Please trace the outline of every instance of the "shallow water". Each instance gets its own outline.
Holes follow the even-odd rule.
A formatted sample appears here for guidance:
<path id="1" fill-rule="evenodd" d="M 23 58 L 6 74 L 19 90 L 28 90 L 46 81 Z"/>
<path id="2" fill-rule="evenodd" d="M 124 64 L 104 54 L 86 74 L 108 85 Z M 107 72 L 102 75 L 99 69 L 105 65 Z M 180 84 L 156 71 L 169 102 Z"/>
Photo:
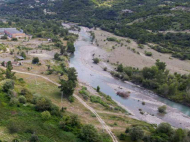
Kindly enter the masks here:
<path id="1" fill-rule="evenodd" d="M 75 67 L 78 73 L 79 80 L 86 83 L 95 88 L 98 86 L 100 86 L 102 92 L 108 95 L 131 111 L 135 116 L 137 118 L 141 120 L 147 121 L 151 123 L 155 123 L 159 124 L 161 122 L 167 122 L 176 127 L 190 128 L 190 118 L 187 116 L 190 116 L 190 108 L 182 105 L 163 98 L 156 95 L 150 91 L 137 86 L 130 83 L 125 83 L 113 78 L 107 73 L 103 72 L 101 68 L 93 64 L 91 57 L 91 52 L 99 48 L 92 45 L 90 35 L 86 30 L 87 29 L 83 27 L 79 33 L 79 39 L 75 42 L 75 46 L 76 50 L 74 56 L 70 60 L 70 66 Z M 116 91 L 115 91 L 113 86 L 119 86 L 124 89 L 125 88 L 130 91 L 131 91 L 131 95 L 128 99 L 124 99 L 116 95 Z M 162 116 L 157 113 L 157 108 L 164 104 L 168 105 L 168 113 Z M 139 112 L 140 107 L 146 114 L 152 114 L 150 115 L 141 115 Z M 143 100 L 147 105 L 142 105 Z M 118 87 L 117 88 L 118 91 Z"/>

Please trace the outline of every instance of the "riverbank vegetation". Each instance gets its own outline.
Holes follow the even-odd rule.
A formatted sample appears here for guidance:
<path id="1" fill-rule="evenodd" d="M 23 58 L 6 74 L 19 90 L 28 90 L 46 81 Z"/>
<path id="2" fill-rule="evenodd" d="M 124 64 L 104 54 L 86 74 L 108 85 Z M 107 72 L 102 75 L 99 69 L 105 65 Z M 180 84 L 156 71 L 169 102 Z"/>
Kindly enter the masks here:
<path id="1" fill-rule="evenodd" d="M 115 112 L 121 112 L 127 114 L 129 113 L 125 110 L 125 109 L 120 106 L 114 101 L 112 99 L 110 96 L 103 93 L 101 91 L 97 92 L 97 94 L 95 95 L 90 93 L 86 87 L 82 87 L 79 91 L 79 93 L 85 101 L 89 101 L 89 102 L 101 105 L 101 107 L 104 107 L 102 108 L 108 111 Z M 98 109 L 98 106 L 95 108 Z"/>
<path id="2" fill-rule="evenodd" d="M 155 64 L 155 66 L 149 67 L 144 67 L 141 71 L 137 68 L 129 67 L 123 67 L 123 65 L 122 64 L 118 65 L 117 70 L 117 72 L 111 72 L 112 75 L 124 81 L 131 81 L 136 84 L 138 84 L 145 88 L 152 90 L 159 95 L 174 101 L 180 103 L 190 106 L 190 87 L 189 89 L 190 81 L 190 75 L 183 75 L 176 73 L 172 74 L 171 75 L 167 69 L 166 71 L 166 64 L 157 60 Z"/>
<path id="3" fill-rule="evenodd" d="M 162 123 L 155 128 L 152 127 L 152 129 L 147 129 L 147 127 L 139 126 L 132 126 L 131 128 L 127 128 L 125 132 L 120 135 L 120 140 L 125 141 L 123 142 L 135 141 L 152 142 L 185 142 L 189 142 L 190 138 L 190 132 L 189 130 L 185 130 L 178 128 L 180 129 L 173 129 L 170 124 L 166 123 Z"/>

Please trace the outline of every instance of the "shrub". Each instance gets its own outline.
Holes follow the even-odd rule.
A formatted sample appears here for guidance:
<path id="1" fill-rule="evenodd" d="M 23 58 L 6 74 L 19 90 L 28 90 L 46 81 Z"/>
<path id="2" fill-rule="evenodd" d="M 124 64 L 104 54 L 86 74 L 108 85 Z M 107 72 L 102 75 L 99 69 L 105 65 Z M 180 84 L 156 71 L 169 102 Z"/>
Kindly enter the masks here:
<path id="1" fill-rule="evenodd" d="M 113 37 L 109 37 L 108 36 L 107 41 L 112 41 L 119 42 L 119 40 L 117 38 Z"/>
<path id="2" fill-rule="evenodd" d="M 163 105 L 164 106 L 160 106 L 158 109 L 159 113 L 166 113 L 167 106 Z"/>
<path id="3" fill-rule="evenodd" d="M 107 71 L 107 67 L 103 67 L 105 68 L 102 70 Z"/>
<path id="4" fill-rule="evenodd" d="M 120 140 L 126 140 L 127 136 L 126 134 L 121 133 L 119 137 Z"/>
<path id="5" fill-rule="evenodd" d="M 145 102 L 142 102 L 142 105 L 145 105 Z"/>
<path id="6" fill-rule="evenodd" d="M 94 127 L 93 125 L 86 125 L 82 127 L 80 134 L 80 136 L 79 136 L 83 141 L 88 142 L 99 142 L 100 140 L 100 139 L 99 135 L 97 131 Z"/>
<path id="7" fill-rule="evenodd" d="M 135 141 L 143 139 L 144 135 L 144 132 L 141 127 L 134 127 L 130 129 L 130 133 L 131 139 Z"/>
<path id="8" fill-rule="evenodd" d="M 34 134 L 33 134 L 30 139 L 30 142 L 38 142 L 39 140 L 38 136 Z"/>
<path id="9" fill-rule="evenodd" d="M 152 56 L 152 52 L 149 52 L 145 51 L 145 55 L 148 56 Z"/>
<path id="10" fill-rule="evenodd" d="M 17 98 L 11 98 L 10 102 L 9 103 L 10 106 L 14 106 L 19 104 L 19 102 Z"/>
<path id="11" fill-rule="evenodd" d="M 7 39 L 7 36 L 5 35 L 0 38 L 2 39 Z"/>
<path id="12" fill-rule="evenodd" d="M 171 125 L 167 123 L 162 123 L 160 124 L 159 124 L 156 130 L 158 133 L 162 133 L 170 135 L 168 134 L 172 134 L 172 130 L 173 132 Z"/>
<path id="13" fill-rule="evenodd" d="M 144 49 L 144 45 L 140 44 L 139 43 L 138 48 L 143 49 Z"/>
<path id="14" fill-rule="evenodd" d="M 21 56 L 25 59 L 26 59 L 26 55 L 25 52 L 21 52 Z"/>
<path id="15" fill-rule="evenodd" d="M 117 71 L 119 72 L 123 72 L 123 65 L 121 63 L 119 66 L 118 64 Z"/>
<path id="16" fill-rule="evenodd" d="M 96 65 L 97 64 L 99 63 L 99 59 L 98 58 L 94 58 L 93 61 Z"/>
<path id="17" fill-rule="evenodd" d="M 19 96 L 18 100 L 19 100 L 20 103 L 25 104 L 26 102 L 26 98 L 23 96 Z"/>
<path id="18" fill-rule="evenodd" d="M 45 111 L 41 113 L 41 116 L 43 120 L 47 120 L 51 118 L 51 113 L 50 115 L 49 111 Z"/>
<path id="19" fill-rule="evenodd" d="M 69 96 L 68 100 L 70 101 L 68 102 L 72 102 L 70 103 L 74 102 L 74 98 L 71 94 L 71 96 Z"/>
<path id="20" fill-rule="evenodd" d="M 37 111 L 42 111 L 51 110 L 52 105 L 50 101 L 50 100 L 47 99 L 42 97 L 43 98 L 38 98 L 36 104 L 35 108 L 36 108 Z"/>
<path id="21" fill-rule="evenodd" d="M 12 41 L 18 41 L 18 39 L 16 38 L 12 38 Z"/>

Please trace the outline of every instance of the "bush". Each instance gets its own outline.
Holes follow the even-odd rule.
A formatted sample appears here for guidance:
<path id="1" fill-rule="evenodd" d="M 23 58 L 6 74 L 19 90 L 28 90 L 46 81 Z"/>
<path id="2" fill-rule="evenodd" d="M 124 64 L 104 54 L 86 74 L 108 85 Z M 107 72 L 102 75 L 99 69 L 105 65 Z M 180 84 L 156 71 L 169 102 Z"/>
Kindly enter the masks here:
<path id="1" fill-rule="evenodd" d="M 80 133 L 80 137 L 83 141 L 88 142 L 99 142 L 100 140 L 100 139 L 99 135 L 97 131 L 94 127 L 93 125 L 86 125 L 84 126 L 83 126 Z"/>
<path id="2" fill-rule="evenodd" d="M 4 83 L 3 87 L 2 87 L 4 92 L 8 92 L 10 89 L 14 89 L 14 81 L 10 80 L 8 80 Z"/>
<path id="3" fill-rule="evenodd" d="M 165 105 L 161 106 L 158 108 L 159 113 L 166 113 L 167 106 Z"/>
<path id="4" fill-rule="evenodd" d="M 68 100 L 70 101 L 68 102 L 72 102 L 70 103 L 74 102 L 74 98 L 71 94 L 71 96 L 69 96 Z"/>
<path id="5" fill-rule="evenodd" d="M 142 140 L 144 136 L 144 132 L 141 127 L 134 127 L 130 129 L 130 133 L 131 139 L 135 141 L 138 140 Z"/>
<path id="6" fill-rule="evenodd" d="M 37 111 L 42 111 L 51 110 L 52 105 L 50 100 L 47 99 L 42 97 L 43 98 L 38 98 L 36 104 L 35 108 L 36 108 Z"/>
<path id="7" fill-rule="evenodd" d="M 45 111 L 41 113 L 41 116 L 43 120 L 47 120 L 51 118 L 51 113 L 50 115 L 49 111 Z"/>
<path id="8" fill-rule="evenodd" d="M 98 58 L 94 58 L 93 61 L 96 65 L 97 64 L 99 63 L 99 59 Z"/>
<path id="9" fill-rule="evenodd" d="M 9 123 L 8 127 L 9 133 L 14 134 L 12 133 L 17 133 L 19 130 L 19 128 L 17 124 L 13 122 L 12 122 L 10 123 Z"/>
<path id="10" fill-rule="evenodd" d="M 145 51 L 145 55 L 148 56 L 152 56 L 152 52 L 149 52 Z"/>
<path id="11" fill-rule="evenodd" d="M 19 100 L 20 103 L 25 104 L 26 102 L 26 98 L 23 96 L 19 96 L 18 100 Z"/>
<path id="12" fill-rule="evenodd" d="M 119 42 L 119 40 L 117 38 L 113 37 L 109 37 L 108 36 L 107 41 L 112 41 Z"/>
<path id="13" fill-rule="evenodd" d="M 14 106 L 19 104 L 19 102 L 17 98 L 11 98 L 10 102 L 9 103 L 10 106 Z"/>

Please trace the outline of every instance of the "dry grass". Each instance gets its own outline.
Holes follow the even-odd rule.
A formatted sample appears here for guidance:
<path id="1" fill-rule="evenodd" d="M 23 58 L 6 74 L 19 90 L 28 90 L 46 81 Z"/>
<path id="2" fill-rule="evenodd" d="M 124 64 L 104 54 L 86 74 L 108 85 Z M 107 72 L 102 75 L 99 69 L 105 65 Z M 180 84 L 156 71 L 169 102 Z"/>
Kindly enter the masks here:
<path id="1" fill-rule="evenodd" d="M 183 61 L 175 58 L 171 58 L 171 54 L 163 54 L 156 51 L 152 49 L 148 46 L 146 46 L 142 49 L 138 48 L 138 45 L 134 40 L 130 39 L 130 43 L 126 42 L 129 38 L 120 37 L 108 32 L 97 29 L 98 30 L 94 30 L 95 36 L 95 40 L 97 44 L 97 45 L 106 51 L 108 56 L 104 56 L 105 59 L 102 60 L 107 61 L 107 60 L 111 61 L 109 62 L 114 64 L 121 63 L 126 66 L 128 66 L 137 67 L 141 69 L 146 66 L 150 66 L 154 65 L 157 59 L 161 59 L 159 61 L 166 62 L 167 66 L 167 67 L 172 73 L 177 72 L 182 74 L 189 73 L 190 71 L 189 61 Z M 107 37 L 114 37 L 116 38 L 121 42 L 119 43 L 111 41 L 107 41 Z M 144 54 L 145 50 L 149 52 L 152 52 L 153 56 L 152 57 L 148 57 Z M 100 54 L 97 50 L 97 54 L 100 55 Z M 113 48 L 114 45 L 114 50 Z"/>
<path id="2" fill-rule="evenodd" d="M 50 99 L 53 103 L 61 108 L 62 106 L 67 108 L 67 110 L 69 113 L 76 114 L 78 115 L 82 122 L 82 123 L 89 124 L 93 124 L 99 128 L 101 127 L 100 124 L 95 117 L 93 117 L 91 112 L 87 109 L 79 102 L 76 99 L 74 103 L 70 103 L 66 98 L 63 99 L 63 103 L 61 105 L 61 95 L 60 90 L 58 87 L 51 83 L 41 78 L 36 77 L 36 78 L 33 76 L 25 75 L 17 73 L 16 76 L 19 78 L 23 78 L 27 85 L 27 87 L 32 93 L 37 95 L 46 97 Z"/>
<path id="3" fill-rule="evenodd" d="M 13 139 L 16 138 L 17 135 L 15 134 L 11 134 L 9 133 L 7 128 L 4 127 L 0 127 L 0 138 L 2 141 L 11 142 L 12 142 Z"/>

